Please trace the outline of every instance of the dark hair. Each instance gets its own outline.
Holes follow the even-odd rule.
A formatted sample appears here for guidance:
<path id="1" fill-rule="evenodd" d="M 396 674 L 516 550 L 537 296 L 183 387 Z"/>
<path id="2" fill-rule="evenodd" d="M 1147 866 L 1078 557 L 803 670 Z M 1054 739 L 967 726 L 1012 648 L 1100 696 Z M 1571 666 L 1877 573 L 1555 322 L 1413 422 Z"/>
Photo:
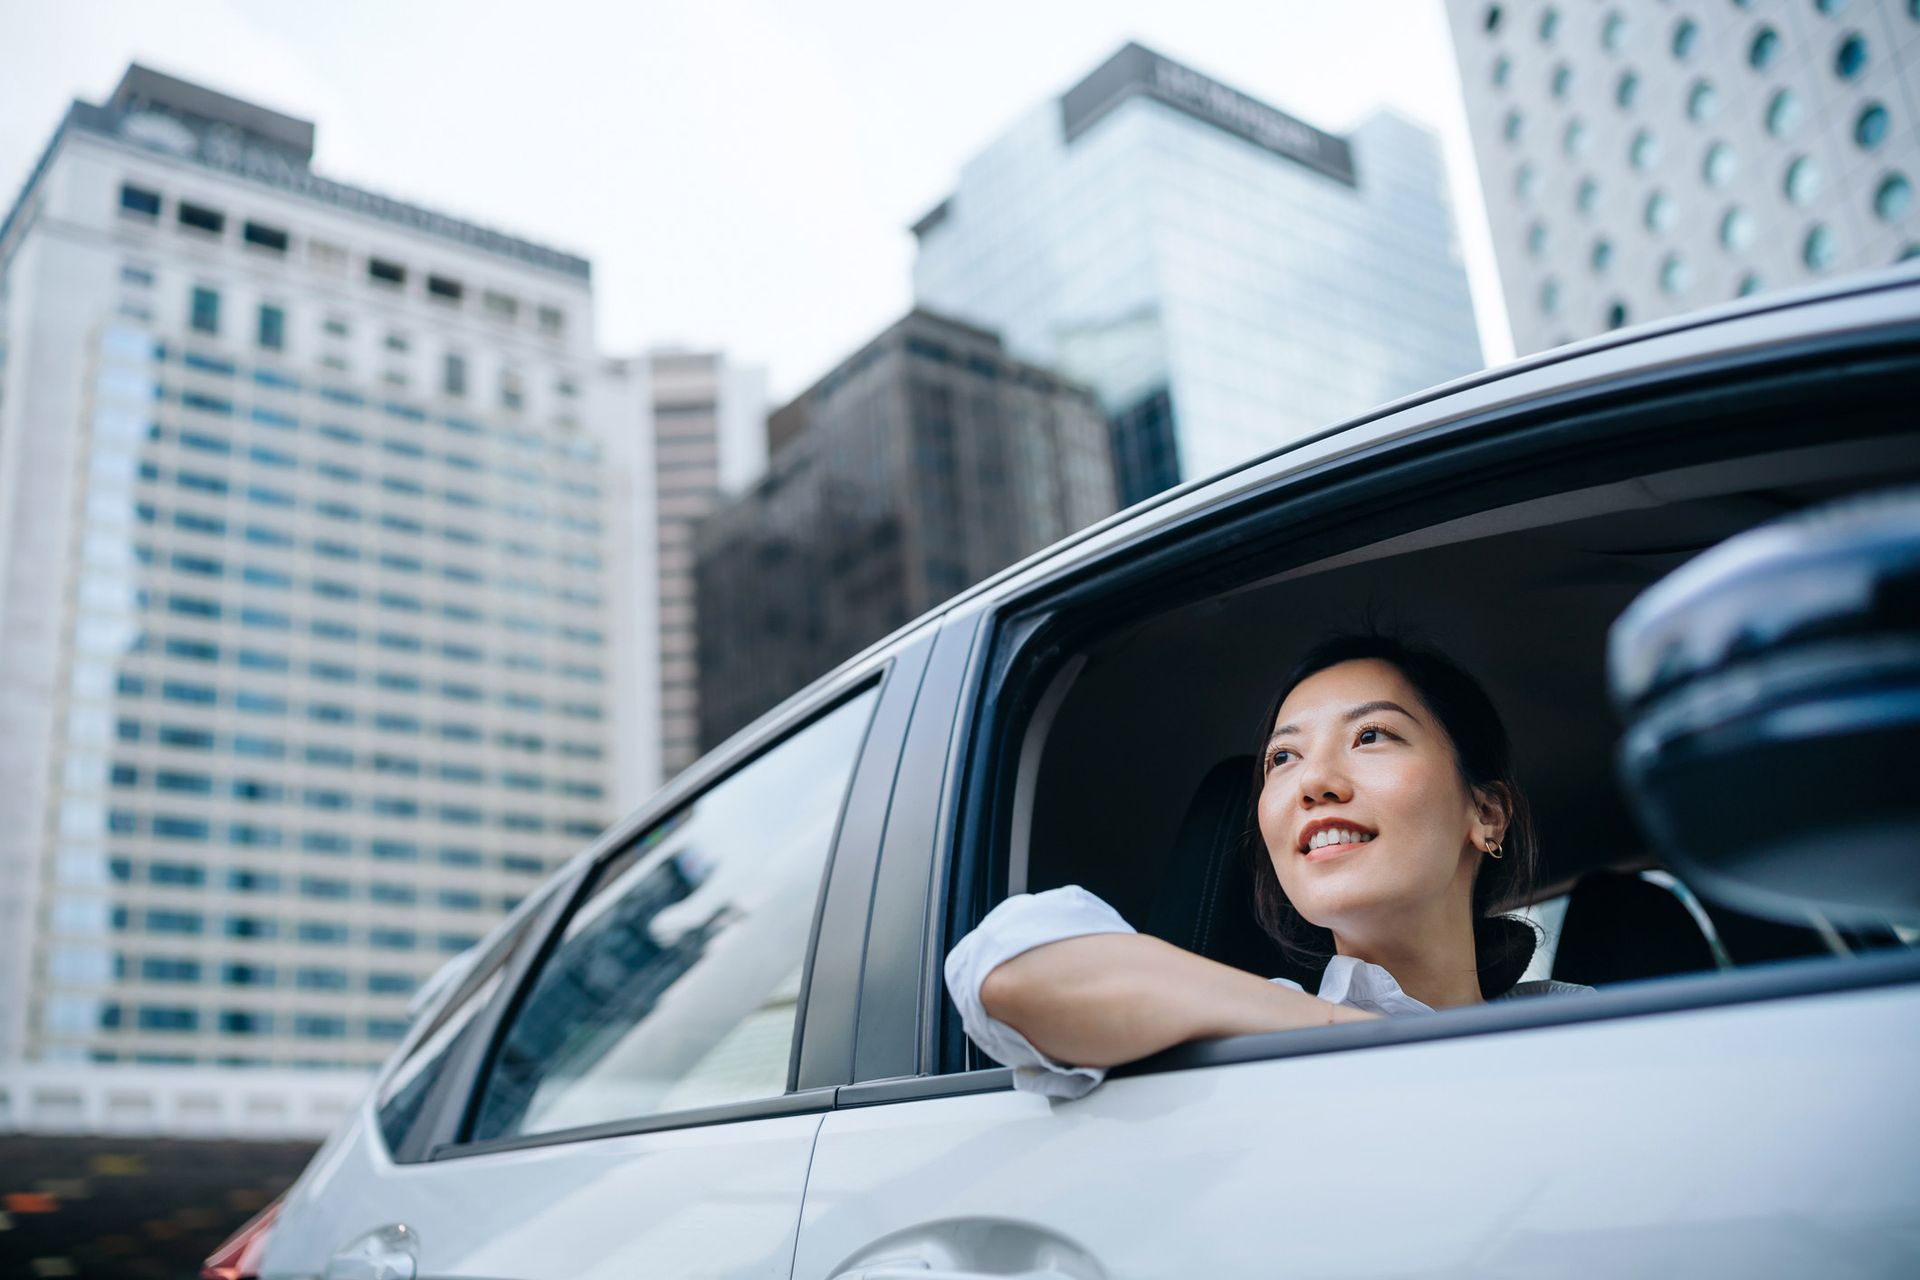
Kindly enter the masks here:
<path id="1" fill-rule="evenodd" d="M 1502 908 L 1522 904 L 1533 888 L 1537 869 L 1537 845 L 1529 807 L 1515 777 L 1509 738 L 1496 707 L 1480 684 L 1459 665 L 1435 651 L 1385 635 L 1356 632 L 1319 643 L 1296 663 L 1267 711 L 1258 736 L 1261 757 L 1282 704 L 1299 684 L 1319 672 L 1352 660 L 1376 660 L 1392 666 L 1402 674 L 1448 737 L 1460 776 L 1469 787 L 1502 795 L 1510 809 L 1501 858 L 1482 858 L 1473 882 L 1472 905 L 1476 962 L 1483 998 L 1493 998 L 1510 991 L 1529 964 L 1540 939 L 1533 926 L 1521 918 L 1499 914 Z M 1249 846 L 1256 918 L 1290 960 L 1318 971 L 1336 952 L 1332 932 L 1305 919 L 1287 899 L 1260 834 L 1257 819 L 1250 824 Z M 1256 758 L 1253 796 L 1256 809 L 1264 780 L 1264 758 Z"/>

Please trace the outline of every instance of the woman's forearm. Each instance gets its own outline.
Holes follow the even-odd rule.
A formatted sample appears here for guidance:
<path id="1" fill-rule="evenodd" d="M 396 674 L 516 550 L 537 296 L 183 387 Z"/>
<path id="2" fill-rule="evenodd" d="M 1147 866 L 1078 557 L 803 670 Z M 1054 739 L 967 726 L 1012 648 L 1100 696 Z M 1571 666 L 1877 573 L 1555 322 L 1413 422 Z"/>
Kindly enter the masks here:
<path id="1" fill-rule="evenodd" d="M 981 985 L 981 1002 L 989 1014 L 1017 1030 L 1047 1056 L 1072 1065 L 1107 1067 L 1134 1060 L 1186 1041 L 1370 1019 L 1377 1015 L 1336 1005 L 1194 954 L 1155 938 L 1136 934 L 1096 934 L 1067 939 L 1034 948 L 994 968 Z"/>

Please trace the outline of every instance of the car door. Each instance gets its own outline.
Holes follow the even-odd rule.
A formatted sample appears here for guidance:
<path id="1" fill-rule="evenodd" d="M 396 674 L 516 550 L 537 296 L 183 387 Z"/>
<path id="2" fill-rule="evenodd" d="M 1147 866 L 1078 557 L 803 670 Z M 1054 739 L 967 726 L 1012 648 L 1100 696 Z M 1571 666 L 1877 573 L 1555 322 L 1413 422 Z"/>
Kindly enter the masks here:
<path id="1" fill-rule="evenodd" d="M 1004 893 L 1010 854 L 1001 827 L 1024 821 L 1019 787 L 996 779 L 1031 776 L 1018 745 L 1045 713 L 1047 699 L 1005 679 L 1025 651 L 1059 651 L 1044 598 L 1092 597 L 1107 566 L 1083 558 L 954 609 L 948 632 L 977 626 L 949 733 L 906 743 L 919 794 L 897 793 L 876 882 L 875 919 L 893 922 L 870 937 L 854 1075 L 819 1128 L 793 1271 L 810 1280 L 1004 1277 L 1095 1278 L 1569 1274 L 1902 1275 L 1920 1265 L 1912 1206 L 1920 1201 L 1920 1097 L 1907 1085 L 1920 1054 L 1920 959 L 1910 955 L 1787 963 L 1744 972 L 1631 983 L 1590 995 L 1497 1003 L 1435 1014 L 1183 1046 L 1119 1072 L 1082 1100 L 1058 1101 L 1011 1090 L 1008 1071 L 969 1061 L 937 976 L 944 951 Z M 1502 469 L 1450 458 L 1437 434 L 1420 441 L 1421 475 L 1401 474 L 1334 440 L 1303 448 L 1297 503 L 1275 484 L 1259 518 L 1307 537 L 1353 511 L 1394 510 L 1385 537 L 1419 532 L 1403 496 L 1463 483 L 1448 519 L 1539 496 L 1523 450 L 1480 420 L 1475 447 Z M 1255 538 L 1216 507 L 1183 552 L 1167 523 L 1101 550 L 1125 571 L 1201 580 Z M 1583 484 L 1634 460 L 1585 423 L 1584 458 L 1553 462 Z M 1431 421 L 1472 421 L 1484 403 L 1432 411 Z M 1361 436 L 1373 448 L 1403 428 L 1389 417 Z M 1677 435 L 1702 463 L 1722 439 Z M 1357 460 L 1312 471 L 1316 448 Z M 1553 393 L 1569 398 L 1587 371 L 1572 369 Z M 1620 435 L 1648 427 L 1616 410 Z M 1231 496 L 1257 489 L 1252 480 L 1219 486 Z M 1541 429 L 1534 448 L 1553 450 L 1556 432 Z M 1606 352 L 1615 389 L 1624 356 Z M 1682 353 L 1647 355 L 1641 370 Z"/>
<path id="2" fill-rule="evenodd" d="M 263 1275 L 317 1275 L 331 1263 L 353 1274 L 524 1280 L 602 1276 L 788 1276 L 809 1155 L 820 1118 L 849 1071 L 851 1018 L 835 1006 L 851 999 L 860 939 L 815 931 L 830 879 L 844 873 L 865 886 L 927 646 L 910 639 L 806 698 L 724 767 L 578 872 L 514 955 L 484 958 L 353 1125 L 326 1148 L 289 1196 L 270 1239 Z"/>

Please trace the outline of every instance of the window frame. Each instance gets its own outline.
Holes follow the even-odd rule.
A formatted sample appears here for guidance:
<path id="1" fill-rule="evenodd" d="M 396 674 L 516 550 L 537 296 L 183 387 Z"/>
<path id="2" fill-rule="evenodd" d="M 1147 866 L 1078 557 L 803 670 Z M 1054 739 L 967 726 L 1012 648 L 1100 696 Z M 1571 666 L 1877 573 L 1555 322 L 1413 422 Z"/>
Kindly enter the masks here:
<path id="1" fill-rule="evenodd" d="M 906 853 L 938 897 L 922 902 L 925 937 L 918 947 L 869 956 L 866 974 L 900 989 L 918 964 L 919 1009 L 885 1029 L 897 1047 L 884 1069 L 857 1072 L 838 1107 L 1011 1088 L 1010 1071 L 978 1063 L 940 978 L 948 947 L 1003 897 L 1020 739 L 1054 674 L 1088 633 L 1246 581 L 1245 563 L 1256 558 L 1271 573 L 1481 511 L 1682 467 L 1813 444 L 1813 429 L 1775 407 L 1784 386 L 1793 402 L 1864 403 L 1875 372 L 1911 387 L 1920 352 L 1920 324 L 1895 306 L 1884 329 L 1857 315 L 1858 331 L 1776 323 L 1778 314 L 1808 311 L 1792 302 L 1752 311 L 1762 339 L 1737 342 L 1723 325 L 1706 346 L 1685 334 L 1698 320 L 1625 337 L 1606 337 L 1533 361 L 1534 368 L 1481 379 L 1384 413 L 1385 424 L 1348 424 L 1304 441 L 1269 462 L 1162 499 L 1171 512 L 1155 520 L 1134 519 L 1095 554 L 1063 555 L 978 590 L 952 607 L 947 628 L 973 627 L 974 647 L 945 777 L 930 805 L 943 815 L 923 849 Z M 1363 1024 L 1182 1046 L 1120 1070 L 1132 1074 L 1773 998 L 1920 979 L 1920 953 L 1799 972 L 1719 974 L 1575 1002 L 1515 1002 L 1419 1025 Z M 876 894 L 875 918 L 913 909 L 913 896 Z M 1891 432 L 1884 413 L 1852 439 Z M 1741 431 L 1714 430 L 1713 421 L 1745 413 Z M 887 998 L 871 981 L 862 990 L 863 1007 Z"/>
<path id="2" fill-rule="evenodd" d="M 625 822 L 607 833 L 558 877 L 559 885 L 540 909 L 535 946 L 526 946 L 509 963 L 480 1029 L 429 1096 L 424 1158 L 433 1161 L 831 1109 L 837 1087 L 850 1079 L 852 1011 L 864 949 L 865 929 L 823 929 L 828 902 L 852 894 L 865 903 L 880 826 L 884 825 L 903 736 L 919 690 L 935 628 L 924 625 L 871 649 L 745 729 L 675 779 Z M 816 721 L 870 690 L 878 694 L 852 765 L 816 900 L 795 1018 L 786 1089 L 780 1095 L 478 1142 L 469 1139 L 490 1068 L 521 1005 L 602 867 L 668 819 Z"/>

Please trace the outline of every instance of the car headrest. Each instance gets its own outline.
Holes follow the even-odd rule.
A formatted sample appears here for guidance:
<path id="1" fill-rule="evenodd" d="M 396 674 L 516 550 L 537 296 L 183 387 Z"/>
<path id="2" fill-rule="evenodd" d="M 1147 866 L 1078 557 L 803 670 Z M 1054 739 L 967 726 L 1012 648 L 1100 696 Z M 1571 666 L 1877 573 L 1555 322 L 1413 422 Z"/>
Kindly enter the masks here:
<path id="1" fill-rule="evenodd" d="M 1713 947 L 1684 902 L 1670 889 L 1629 872 L 1595 871 L 1581 878 L 1570 894 L 1553 963 L 1553 979 L 1595 986 L 1599 985 L 1717 968 Z"/>
<path id="2" fill-rule="evenodd" d="M 1254 759 L 1239 755 L 1217 764 L 1203 777 L 1186 810 L 1151 909 L 1145 932 L 1198 954 L 1265 977 L 1286 976 L 1314 986 L 1315 976 L 1301 973 L 1261 929 L 1254 914 L 1252 889 L 1246 851 L 1250 827 Z"/>

